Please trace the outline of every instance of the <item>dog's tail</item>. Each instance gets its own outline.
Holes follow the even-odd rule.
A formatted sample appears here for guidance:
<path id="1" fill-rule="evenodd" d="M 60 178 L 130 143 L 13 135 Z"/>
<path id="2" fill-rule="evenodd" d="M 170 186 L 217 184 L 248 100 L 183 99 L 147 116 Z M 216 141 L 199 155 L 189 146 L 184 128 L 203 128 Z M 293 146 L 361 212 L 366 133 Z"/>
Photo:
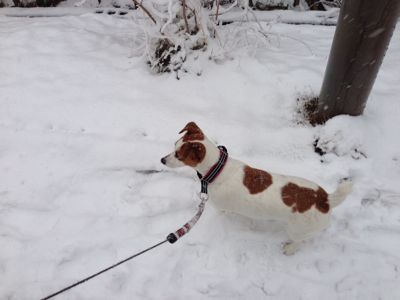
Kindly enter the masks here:
<path id="1" fill-rule="evenodd" d="M 331 194 L 329 194 L 328 198 L 330 206 L 333 208 L 339 205 L 344 201 L 348 194 L 352 191 L 353 183 L 351 179 L 343 179 L 339 184 L 339 185 L 336 190 L 336 191 Z"/>

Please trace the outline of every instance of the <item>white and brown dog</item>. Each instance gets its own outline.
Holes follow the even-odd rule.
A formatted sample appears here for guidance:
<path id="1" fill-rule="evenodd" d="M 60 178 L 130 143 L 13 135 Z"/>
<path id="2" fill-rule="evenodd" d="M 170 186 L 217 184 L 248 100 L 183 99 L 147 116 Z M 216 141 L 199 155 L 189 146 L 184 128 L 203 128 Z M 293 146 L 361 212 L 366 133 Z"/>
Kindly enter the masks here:
<path id="1" fill-rule="evenodd" d="M 287 255 L 291 255 L 297 250 L 302 241 L 310 238 L 328 226 L 330 221 L 331 209 L 340 204 L 351 191 L 352 183 L 344 180 L 333 194 L 328 194 L 323 188 L 308 180 L 296 177 L 272 174 L 265 171 L 253 168 L 237 160 L 229 158 L 222 171 L 208 187 L 211 202 L 219 209 L 236 213 L 258 219 L 276 219 L 285 221 L 287 225 L 287 230 L 290 240 L 283 245 L 283 252 Z M 189 122 L 180 133 L 186 133 L 175 144 L 175 151 L 161 159 L 162 163 L 171 168 L 186 166 L 192 167 L 201 174 L 206 174 L 216 163 L 219 159 L 221 150 L 204 135 L 202 131 L 194 122 Z"/>

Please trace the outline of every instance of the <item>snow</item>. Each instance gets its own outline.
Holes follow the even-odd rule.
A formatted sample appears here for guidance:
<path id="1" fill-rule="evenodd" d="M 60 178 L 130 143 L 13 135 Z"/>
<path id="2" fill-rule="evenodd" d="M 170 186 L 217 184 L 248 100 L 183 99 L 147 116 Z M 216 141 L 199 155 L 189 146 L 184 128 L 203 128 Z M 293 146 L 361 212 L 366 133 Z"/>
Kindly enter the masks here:
<path id="1" fill-rule="evenodd" d="M 171 151 L 179 130 L 189 121 L 195 120 L 210 138 L 226 146 L 231 155 L 255 166 L 279 173 L 301 176 L 316 181 L 329 191 L 333 191 L 339 179 L 348 176 L 354 176 L 355 187 L 350 197 L 335 210 L 331 227 L 291 257 L 283 256 L 280 247 L 286 236 L 280 223 L 269 221 L 257 221 L 217 211 L 208 204 L 202 217 L 190 233 L 174 245 L 166 244 L 57 297 L 61 299 L 328 299 L 398 299 L 400 295 L 400 187 L 399 92 L 400 28 L 396 29 L 364 114 L 360 117 L 339 116 L 319 127 L 297 124 L 296 99 L 300 95 L 317 93 L 321 85 L 334 30 L 334 26 L 272 24 L 268 45 L 246 45 L 228 50 L 231 58 L 220 61 L 202 61 L 202 75 L 187 74 L 176 81 L 175 74 L 153 75 L 148 69 L 142 57 L 132 50 L 143 38 L 143 32 L 131 18 L 86 13 L 81 15 L 46 18 L 16 18 L 0 16 L 0 255 L 0 299 L 38 299 L 75 282 L 160 241 L 192 217 L 200 201 L 195 196 L 200 187 L 193 171 L 189 169 L 169 170 L 159 163 L 160 158 Z M 327 154 L 321 157 L 312 150 L 315 138 Z M 225 37 L 236 23 L 222 29 Z"/>
<path id="2" fill-rule="evenodd" d="M 223 22 L 263 21 L 262 22 L 295 24 L 330 25 L 336 25 L 338 16 L 339 10 L 335 8 L 330 9 L 327 11 L 307 11 L 301 12 L 289 10 L 255 11 L 250 10 L 249 13 L 238 7 L 230 9 L 226 8 L 226 14 L 221 7 L 222 12 L 218 19 Z M 128 4 L 122 5 L 122 0 L 120 0 L 121 8 L 110 7 L 110 5 L 103 1 L 101 5 L 94 6 L 89 0 L 80 5 L 72 8 L 70 7 L 78 4 L 74 0 L 61 2 L 59 6 L 46 8 L 37 7 L 28 9 L 24 8 L 13 8 L 5 7 L 0 10 L 0 15 L 11 17 L 47 17 L 78 16 L 94 12 L 108 14 L 106 13 L 127 14 L 136 19 L 143 18 L 143 12 L 140 10 L 135 10 L 127 9 Z M 148 18 L 146 15 L 144 18 Z"/>
<path id="3" fill-rule="evenodd" d="M 327 11 L 304 11 L 300 12 L 295 10 L 288 10 L 254 11 L 250 10 L 249 14 L 245 14 L 242 9 L 238 8 L 234 8 L 227 13 L 220 16 L 219 20 L 226 22 L 239 21 L 246 21 L 250 20 L 253 21 L 274 22 L 278 23 L 299 24 L 326 25 L 336 25 L 339 12 L 339 9 L 335 8 L 332 8 Z"/>
<path id="4" fill-rule="evenodd" d="M 12 8 L 4 7 L 6 8 L 1 8 L 0 12 L 0 16 L 15 17 L 50 17 L 73 16 L 77 16 L 96 11 L 92 8 L 78 7 L 74 8 L 68 7 L 60 7 L 55 7 L 43 8 L 39 7 L 26 9 L 27 8 Z"/>

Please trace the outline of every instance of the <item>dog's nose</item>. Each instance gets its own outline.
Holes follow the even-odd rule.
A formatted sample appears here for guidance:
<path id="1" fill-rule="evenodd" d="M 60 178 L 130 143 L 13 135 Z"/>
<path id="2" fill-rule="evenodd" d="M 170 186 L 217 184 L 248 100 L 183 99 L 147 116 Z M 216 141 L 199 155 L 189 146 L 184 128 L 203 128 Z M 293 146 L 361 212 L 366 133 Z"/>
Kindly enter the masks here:
<path id="1" fill-rule="evenodd" d="M 161 157 L 161 162 L 162 164 L 166 164 L 166 159 L 164 156 L 162 159 Z"/>

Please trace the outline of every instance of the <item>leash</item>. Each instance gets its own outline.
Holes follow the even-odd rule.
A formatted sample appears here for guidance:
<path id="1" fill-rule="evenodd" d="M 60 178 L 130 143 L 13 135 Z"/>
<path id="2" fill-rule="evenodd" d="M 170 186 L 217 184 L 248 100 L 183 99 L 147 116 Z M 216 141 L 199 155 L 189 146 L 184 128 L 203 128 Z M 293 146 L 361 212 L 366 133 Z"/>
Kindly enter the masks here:
<path id="1" fill-rule="evenodd" d="M 73 288 L 83 283 L 92 279 L 97 276 L 114 268 L 134 258 L 163 244 L 168 241 L 167 239 L 157 244 L 133 255 L 123 260 L 122 260 L 115 264 L 102 270 L 75 283 L 56 292 L 52 294 L 41 299 L 41 300 L 45 300 L 50 299 Z"/>
<path id="2" fill-rule="evenodd" d="M 155 248 L 160 246 L 168 241 L 168 242 L 172 244 L 189 232 L 197 222 L 201 216 L 204 210 L 206 201 L 208 200 L 208 184 L 214 181 L 216 177 L 220 174 L 226 163 L 228 156 L 226 148 L 223 146 L 217 146 L 220 150 L 220 156 L 218 162 L 212 166 L 205 176 L 202 176 L 198 171 L 197 173 L 201 181 L 201 191 L 199 195 L 201 202 L 198 207 L 198 210 L 194 217 L 175 232 L 169 234 L 166 239 L 150 247 L 135 254 L 112 265 L 102 270 L 79 281 L 56 292 L 41 299 L 42 300 L 48 300 L 96 277 L 124 263 L 149 251 Z"/>
<path id="3" fill-rule="evenodd" d="M 94 278 L 126 262 L 147 252 L 155 248 L 160 246 L 168 241 L 168 242 L 172 244 L 189 232 L 191 228 L 195 225 L 202 214 L 204 210 L 205 202 L 209 199 L 207 194 L 205 198 L 202 194 L 200 194 L 201 202 L 199 205 L 198 210 L 196 214 L 190 221 L 186 223 L 180 228 L 176 231 L 168 235 L 166 239 L 152 246 L 129 257 L 118 262 L 113 265 L 106 268 L 75 283 L 60 290 L 52 294 L 41 299 L 42 300 L 47 300 L 52 298 L 69 290 Z"/>

